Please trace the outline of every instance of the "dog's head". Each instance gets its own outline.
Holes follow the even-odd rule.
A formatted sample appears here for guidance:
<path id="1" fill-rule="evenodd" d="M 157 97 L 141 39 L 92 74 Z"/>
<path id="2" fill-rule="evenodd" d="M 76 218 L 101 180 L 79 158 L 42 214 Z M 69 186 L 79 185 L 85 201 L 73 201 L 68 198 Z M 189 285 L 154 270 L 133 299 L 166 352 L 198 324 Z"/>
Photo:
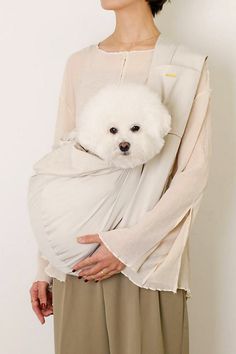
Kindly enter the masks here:
<path id="1" fill-rule="evenodd" d="M 164 144 L 164 136 L 168 133 L 171 128 L 171 117 L 167 109 L 162 103 L 160 98 L 157 93 L 147 86 L 142 84 L 130 83 L 126 83 L 121 85 L 109 84 L 101 89 L 86 102 L 79 118 L 79 124 L 76 139 L 84 148 L 94 153 L 108 162 L 108 164 L 121 168 L 132 168 L 146 162 L 160 152 Z"/>

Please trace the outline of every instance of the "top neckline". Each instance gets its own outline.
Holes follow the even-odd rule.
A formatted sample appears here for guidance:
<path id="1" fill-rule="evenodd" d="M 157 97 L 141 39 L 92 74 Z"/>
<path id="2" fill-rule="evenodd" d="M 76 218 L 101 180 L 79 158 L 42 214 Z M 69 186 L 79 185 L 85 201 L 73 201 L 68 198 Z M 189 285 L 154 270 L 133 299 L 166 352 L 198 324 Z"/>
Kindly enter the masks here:
<path id="1" fill-rule="evenodd" d="M 107 54 L 115 54 L 130 53 L 149 52 L 154 50 L 155 48 L 146 49 L 142 50 L 129 50 L 113 51 L 107 51 L 101 48 L 99 48 L 98 44 L 95 44 L 96 49 L 100 52 Z"/>
<path id="2" fill-rule="evenodd" d="M 99 47 L 99 43 L 94 44 L 95 49 L 99 52 L 106 54 L 122 54 L 137 53 L 141 52 L 139 53 L 151 52 L 155 49 L 160 36 L 161 36 L 161 33 L 160 33 L 157 39 L 154 47 L 152 48 L 145 49 L 141 50 L 129 50 L 113 51 L 107 51 Z"/>

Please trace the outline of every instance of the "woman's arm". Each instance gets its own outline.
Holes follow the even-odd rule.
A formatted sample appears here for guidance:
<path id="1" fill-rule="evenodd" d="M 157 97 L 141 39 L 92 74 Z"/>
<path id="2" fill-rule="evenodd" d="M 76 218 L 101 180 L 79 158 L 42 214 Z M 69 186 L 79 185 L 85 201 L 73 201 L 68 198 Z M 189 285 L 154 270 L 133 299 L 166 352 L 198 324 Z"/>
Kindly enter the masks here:
<path id="1" fill-rule="evenodd" d="M 33 281 L 45 281 L 49 283 L 50 284 L 52 284 L 52 277 L 48 276 L 45 271 L 44 271 L 49 262 L 45 259 L 42 256 L 39 250 L 37 252 L 37 264 L 36 273 Z"/>
<path id="2" fill-rule="evenodd" d="M 56 122 L 55 127 L 54 138 L 52 148 L 52 150 L 57 147 L 59 139 L 66 133 L 75 127 L 75 101 L 73 79 L 73 75 L 72 71 L 73 67 L 73 54 L 68 57 L 64 70 L 59 96 L 59 101 L 58 105 Z M 50 285 L 52 282 L 52 278 L 47 275 L 44 270 L 49 262 L 42 257 L 38 249 L 37 260 L 37 269 L 34 281 L 47 281 Z"/>
<path id="3" fill-rule="evenodd" d="M 206 59 L 202 72 L 197 92 L 193 104 L 189 119 L 181 142 L 176 161 L 173 177 L 167 189 L 153 209 L 149 211 L 134 225 L 130 227 L 117 229 L 97 233 L 107 248 L 122 262 L 131 268 L 132 270 L 137 271 L 154 249 L 157 249 L 162 240 L 172 232 L 176 237 L 186 238 L 191 219 L 196 215 L 201 200 L 207 183 L 209 172 L 209 164 L 211 153 L 211 108 L 210 103 L 211 91 L 209 77 L 208 61 Z M 177 227 L 186 224 L 186 227 Z M 186 235 L 183 235 L 183 230 L 185 230 Z M 182 228 L 182 232 L 178 231 Z"/>
<path id="4" fill-rule="evenodd" d="M 58 143 L 60 138 L 66 133 L 75 128 L 76 123 L 75 120 L 75 95 L 73 79 L 73 60 L 74 56 L 72 53 L 67 60 L 64 71 L 63 76 L 62 82 L 60 90 L 58 107 L 57 116 L 55 127 L 54 138 L 54 142 L 52 146 L 52 150 L 56 147 Z"/>

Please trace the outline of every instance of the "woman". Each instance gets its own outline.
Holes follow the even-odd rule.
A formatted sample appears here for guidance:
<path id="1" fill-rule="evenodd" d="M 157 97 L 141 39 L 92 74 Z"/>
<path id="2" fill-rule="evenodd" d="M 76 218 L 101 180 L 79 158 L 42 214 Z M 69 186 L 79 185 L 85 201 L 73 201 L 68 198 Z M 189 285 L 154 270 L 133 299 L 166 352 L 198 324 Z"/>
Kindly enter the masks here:
<path id="1" fill-rule="evenodd" d="M 187 248 L 184 248 L 185 257 L 178 272 L 179 280 L 176 293 L 173 287 L 167 287 L 164 282 L 156 288 L 149 286 L 140 286 L 129 273 L 125 273 L 126 265 L 131 265 L 132 249 L 124 249 L 128 242 L 129 230 L 125 229 L 128 237 L 122 237 L 123 243 L 119 253 L 115 251 L 118 246 L 109 235 L 113 235 L 115 231 L 91 235 L 85 235 L 84 242 L 98 242 L 100 245 L 93 255 L 74 265 L 74 270 L 81 270 L 79 278 L 68 274 L 64 283 L 55 276 L 50 276 L 44 271 L 48 262 L 38 255 L 38 272 L 30 290 L 32 306 L 42 325 L 45 321 L 45 317 L 54 314 L 54 333 L 56 354 L 166 354 L 189 354 L 189 338 L 187 300 L 190 295 L 187 276 Z M 101 0 L 101 4 L 104 9 L 116 11 L 116 26 L 114 32 L 106 39 L 73 54 L 67 62 L 62 83 L 54 142 L 55 147 L 61 136 L 75 127 L 78 123 L 78 111 L 92 93 L 96 91 L 97 85 L 101 86 L 110 81 L 129 81 L 146 82 L 153 52 L 160 34 L 152 18 L 163 8 L 165 0 L 154 1 L 138 0 Z M 203 123 L 191 157 L 186 164 L 184 177 L 179 183 L 182 187 L 176 188 L 175 197 L 184 199 L 183 186 L 186 193 L 190 195 L 193 182 L 193 173 L 201 183 L 195 185 L 194 202 L 190 210 L 196 210 L 202 196 L 202 192 L 206 185 L 208 173 L 208 165 L 210 146 L 209 71 L 205 62 L 196 92 L 187 128 L 175 164 L 176 172 L 183 161 L 190 146 L 190 140 L 194 138 L 193 131 L 196 127 L 196 118 Z M 173 227 L 158 248 L 163 253 L 159 255 L 162 260 L 168 255 L 167 251 L 175 234 L 186 226 L 186 220 L 191 220 L 192 213 L 184 215 L 177 226 Z M 96 83 L 93 77 L 88 78 L 82 68 L 85 62 L 89 63 L 91 71 L 98 74 Z M 175 199 L 167 199 L 168 210 L 181 209 L 181 201 L 178 205 Z M 164 272 L 164 279 L 169 276 Z M 133 270 L 138 265 L 134 263 Z M 83 81 L 83 87 L 79 85 Z M 145 264 L 144 258 L 141 264 Z"/>

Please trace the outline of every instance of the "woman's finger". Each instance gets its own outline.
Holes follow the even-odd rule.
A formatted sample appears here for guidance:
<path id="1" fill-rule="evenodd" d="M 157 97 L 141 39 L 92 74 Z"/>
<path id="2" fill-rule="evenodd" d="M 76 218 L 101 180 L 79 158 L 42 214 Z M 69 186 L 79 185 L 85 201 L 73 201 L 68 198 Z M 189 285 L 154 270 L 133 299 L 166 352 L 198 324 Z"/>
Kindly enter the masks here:
<path id="1" fill-rule="evenodd" d="M 93 268 L 95 265 L 91 265 L 91 266 L 84 267 L 77 273 L 79 277 L 81 274 L 81 272 L 84 272 L 89 270 Z"/>
<path id="2" fill-rule="evenodd" d="M 32 308 L 39 320 L 42 324 L 45 322 L 44 317 L 41 311 L 40 306 L 39 300 L 38 297 L 38 282 L 34 282 L 30 289 L 30 293 L 31 301 Z"/>
<path id="3" fill-rule="evenodd" d="M 42 311 L 43 315 L 46 317 L 53 314 L 53 305 L 52 301 L 53 303 L 52 291 L 50 291 L 47 287 L 47 305 L 46 310 L 41 309 L 43 310 Z"/>
<path id="4" fill-rule="evenodd" d="M 34 282 L 30 289 L 31 300 L 32 308 L 41 323 L 44 324 L 45 322 L 45 317 L 49 316 L 49 315 L 53 314 L 52 298 L 52 294 L 48 290 L 48 283 L 44 281 L 36 281 L 38 282 Z M 45 303 L 45 307 L 41 307 L 43 303 Z"/>
<path id="5" fill-rule="evenodd" d="M 97 263 L 99 257 L 98 256 L 96 252 L 100 246 L 98 246 L 95 251 L 91 255 L 80 261 L 74 265 L 72 271 L 74 272 L 84 267 L 94 265 L 92 264 Z M 77 236 L 77 242 L 82 243 L 102 243 L 98 234 L 93 234 L 89 235 Z"/>
<path id="6" fill-rule="evenodd" d="M 100 243 L 101 241 L 101 240 L 98 234 L 91 234 L 87 235 L 79 236 L 76 238 L 77 242 L 82 243 Z"/>
<path id="7" fill-rule="evenodd" d="M 46 309 L 47 305 L 47 289 L 49 284 L 47 283 L 49 282 L 44 281 L 40 281 L 38 284 L 38 296 L 40 303 L 41 308 L 44 310 Z"/>
<path id="8" fill-rule="evenodd" d="M 116 269 L 118 268 L 114 268 L 114 265 L 110 265 L 110 266 L 100 268 L 97 273 L 89 276 L 84 276 L 84 279 L 91 280 L 102 280 L 109 277 L 114 274 L 120 271 Z M 103 273 L 100 272 L 103 271 Z"/>
<path id="9" fill-rule="evenodd" d="M 80 261 L 73 266 L 73 270 L 71 271 L 75 271 L 80 269 L 84 267 L 90 266 L 98 262 L 99 261 L 99 257 L 95 254 L 90 255 L 92 256 L 87 257 L 84 259 Z"/>
<path id="10" fill-rule="evenodd" d="M 45 310 L 41 310 L 42 313 L 44 317 L 47 317 L 53 314 L 53 308 L 54 307 L 50 306 Z"/>
<path id="11" fill-rule="evenodd" d="M 100 275 L 100 274 L 93 280 L 101 281 L 109 278 L 115 274 L 119 273 L 120 272 L 116 270 L 112 270 L 107 273 L 103 275 Z"/>
<path id="12" fill-rule="evenodd" d="M 89 280 L 92 279 L 94 279 L 99 273 L 102 270 L 106 269 L 106 271 L 109 271 L 114 269 L 110 266 L 109 268 L 108 266 L 106 267 L 103 262 L 98 262 L 96 265 L 87 270 L 83 270 L 79 272 L 79 276 L 81 276 Z"/>
<path id="13" fill-rule="evenodd" d="M 115 274 L 120 273 L 124 268 L 125 266 L 126 265 L 119 261 L 117 265 L 117 263 L 111 267 L 110 268 L 106 268 L 104 271 L 105 274 L 103 276 L 100 272 L 96 277 L 96 279 L 100 281 L 108 278 Z"/>
<path id="14" fill-rule="evenodd" d="M 101 281 L 110 277 L 115 274 L 120 273 L 120 271 L 114 270 L 112 271 L 111 271 L 107 274 L 103 275 L 105 276 L 99 277 L 98 276 L 97 280 Z"/>
<path id="15" fill-rule="evenodd" d="M 39 300 L 38 302 L 34 301 L 33 303 L 32 301 L 32 308 L 39 320 L 43 325 L 45 323 L 44 314 L 43 316 L 41 309 L 40 310 Z"/>

